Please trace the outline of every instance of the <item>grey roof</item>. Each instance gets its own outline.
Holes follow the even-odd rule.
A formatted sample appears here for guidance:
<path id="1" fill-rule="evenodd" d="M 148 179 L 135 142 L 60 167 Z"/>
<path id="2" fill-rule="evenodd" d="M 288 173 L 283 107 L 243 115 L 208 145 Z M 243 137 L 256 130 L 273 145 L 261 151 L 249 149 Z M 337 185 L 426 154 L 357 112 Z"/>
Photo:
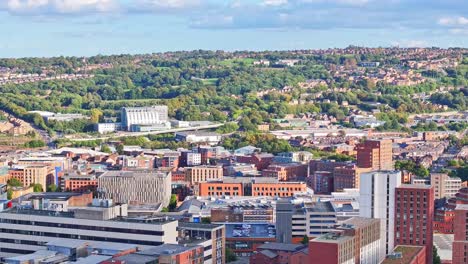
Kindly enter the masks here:
<path id="1" fill-rule="evenodd" d="M 278 256 L 277 254 L 272 251 L 268 250 L 263 250 L 258 253 L 260 253 L 270 258 L 274 258 Z"/>
<path id="2" fill-rule="evenodd" d="M 87 241 L 74 239 L 70 239 L 60 238 L 59 239 L 55 239 L 47 243 L 47 246 L 68 247 L 66 248 L 75 248 L 88 245 L 91 242 Z"/>
<path id="3" fill-rule="evenodd" d="M 135 254 L 138 254 L 148 256 L 152 256 L 169 255 L 178 254 L 192 249 L 201 246 L 186 246 L 175 244 L 163 244 L 163 245 L 152 247 L 145 248 L 145 249 Z"/>
<path id="4" fill-rule="evenodd" d="M 90 255 L 90 256 L 83 258 L 78 259 L 76 262 L 71 262 L 69 263 L 80 264 L 94 264 L 99 263 L 103 261 L 105 261 L 111 258 L 111 256 L 97 255 Z"/>
<path id="5" fill-rule="evenodd" d="M 130 255 L 126 255 L 115 258 L 116 260 L 125 261 L 126 264 L 139 264 L 151 262 L 155 262 L 159 258 L 155 256 L 142 255 L 140 254 L 128 254 Z"/>
<path id="6" fill-rule="evenodd" d="M 291 244 L 285 243 L 269 242 L 271 243 L 266 243 L 258 247 L 258 249 L 266 250 L 283 251 L 298 251 L 303 249 L 308 246 L 306 246 L 301 244 Z"/>

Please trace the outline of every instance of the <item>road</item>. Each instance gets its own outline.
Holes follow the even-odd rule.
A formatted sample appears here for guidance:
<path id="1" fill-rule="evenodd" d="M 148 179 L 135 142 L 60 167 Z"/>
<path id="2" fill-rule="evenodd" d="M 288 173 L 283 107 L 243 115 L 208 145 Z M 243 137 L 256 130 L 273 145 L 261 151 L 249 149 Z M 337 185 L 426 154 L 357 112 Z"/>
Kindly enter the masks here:
<path id="1" fill-rule="evenodd" d="M 133 136 L 140 136 L 153 135 L 171 133 L 187 131 L 192 131 L 217 128 L 223 125 L 224 124 L 211 124 L 213 125 L 200 126 L 196 127 L 180 128 L 165 130 L 160 131 L 144 132 L 122 132 L 113 134 L 106 136 L 107 135 L 97 137 L 81 138 L 66 138 L 72 141 L 76 141 L 80 142 L 83 141 L 102 140 L 106 140 L 114 138 L 126 137 Z"/>

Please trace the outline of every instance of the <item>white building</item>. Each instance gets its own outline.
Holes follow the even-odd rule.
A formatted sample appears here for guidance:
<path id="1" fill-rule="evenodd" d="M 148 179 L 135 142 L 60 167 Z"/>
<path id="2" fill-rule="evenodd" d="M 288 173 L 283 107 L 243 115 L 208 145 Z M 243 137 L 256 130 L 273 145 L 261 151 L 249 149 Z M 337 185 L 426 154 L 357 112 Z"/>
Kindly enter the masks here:
<path id="1" fill-rule="evenodd" d="M 185 141 L 191 143 L 206 143 L 212 145 L 218 144 L 221 140 L 221 135 L 217 133 L 211 132 L 192 131 L 194 132 L 176 132 L 175 135 L 177 141 Z"/>
<path id="2" fill-rule="evenodd" d="M 361 174 L 360 183 L 360 217 L 375 218 L 381 219 L 381 250 L 381 261 L 385 258 L 387 254 L 390 254 L 394 248 L 394 225 L 395 203 L 395 189 L 401 185 L 401 171 L 376 171 L 372 172 Z"/>
<path id="3" fill-rule="evenodd" d="M 99 123 L 95 124 L 95 129 L 98 133 L 103 134 L 107 133 L 111 133 L 122 129 L 122 127 L 121 123 Z"/>
<path id="4" fill-rule="evenodd" d="M 131 130 L 132 125 L 157 125 L 166 124 L 168 121 L 168 106 L 152 106 L 150 107 L 125 107 L 121 109 L 121 117 L 122 127 L 127 130 Z"/>

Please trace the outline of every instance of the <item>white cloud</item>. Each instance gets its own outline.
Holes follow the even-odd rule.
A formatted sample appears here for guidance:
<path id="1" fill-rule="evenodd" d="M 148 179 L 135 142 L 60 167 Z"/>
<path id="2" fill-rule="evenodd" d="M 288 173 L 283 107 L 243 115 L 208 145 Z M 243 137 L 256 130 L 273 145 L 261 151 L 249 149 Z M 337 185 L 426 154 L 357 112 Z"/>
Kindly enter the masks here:
<path id="1" fill-rule="evenodd" d="M 397 46 L 409 48 L 424 47 L 430 46 L 428 45 L 430 44 L 426 41 L 422 40 L 417 40 L 406 39 L 402 40 L 396 41 L 392 43 L 393 46 Z"/>
<path id="2" fill-rule="evenodd" d="M 280 6 L 288 4 L 288 0 L 264 0 L 262 3 L 263 6 Z"/>
<path id="3" fill-rule="evenodd" d="M 200 5 L 201 4 L 201 0 L 137 0 L 136 6 L 137 5 L 141 5 L 139 6 L 157 9 L 180 9 L 187 8 Z"/>
<path id="4" fill-rule="evenodd" d="M 468 26 L 468 18 L 460 16 L 456 17 L 446 17 L 440 18 L 438 22 L 440 25 L 447 26 Z"/>
<path id="5" fill-rule="evenodd" d="M 69 13 L 78 13 L 83 11 L 100 12 L 105 12 L 110 11 L 117 7 L 117 3 L 113 0 L 7 0 L 6 6 L 6 10 L 12 13 L 28 14 L 29 13 L 42 13 L 46 12 L 53 13 L 60 13 L 64 14 Z"/>

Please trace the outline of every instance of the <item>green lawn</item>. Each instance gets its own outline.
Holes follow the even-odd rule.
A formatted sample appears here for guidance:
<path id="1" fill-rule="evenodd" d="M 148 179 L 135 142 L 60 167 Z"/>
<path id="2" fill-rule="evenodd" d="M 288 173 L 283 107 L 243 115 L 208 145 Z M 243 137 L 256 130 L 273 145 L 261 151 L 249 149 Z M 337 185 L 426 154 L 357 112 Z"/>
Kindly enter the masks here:
<path id="1" fill-rule="evenodd" d="M 256 59 L 250 58 L 245 58 L 241 59 L 229 59 L 221 61 L 220 64 L 224 66 L 234 66 L 235 64 L 239 64 L 252 65 L 255 60 Z"/>

